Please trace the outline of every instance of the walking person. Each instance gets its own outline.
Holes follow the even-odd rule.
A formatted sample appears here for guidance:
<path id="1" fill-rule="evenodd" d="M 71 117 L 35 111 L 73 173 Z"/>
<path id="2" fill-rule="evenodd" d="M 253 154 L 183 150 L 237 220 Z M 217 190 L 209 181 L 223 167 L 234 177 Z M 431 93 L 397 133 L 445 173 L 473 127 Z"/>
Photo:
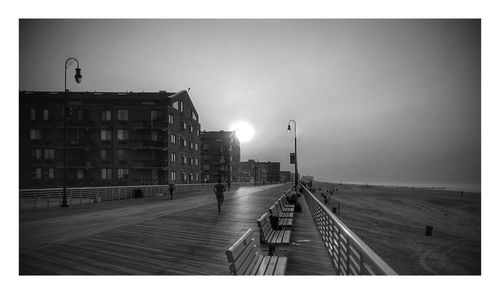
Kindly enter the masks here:
<path id="1" fill-rule="evenodd" d="M 224 198 L 225 186 L 221 183 L 221 179 L 219 179 L 218 182 L 219 183 L 215 185 L 213 190 L 216 195 L 217 200 L 218 204 L 218 211 L 220 214 L 221 210 L 221 206 L 224 200 Z"/>
<path id="2" fill-rule="evenodd" d="M 170 194 L 170 198 L 171 200 L 173 199 L 173 195 L 176 188 L 175 186 L 175 182 L 172 181 L 169 185 L 169 188 L 168 189 Z"/>
<path id="3" fill-rule="evenodd" d="M 231 185 L 231 183 L 228 179 L 227 183 L 228 191 L 230 191 Z"/>

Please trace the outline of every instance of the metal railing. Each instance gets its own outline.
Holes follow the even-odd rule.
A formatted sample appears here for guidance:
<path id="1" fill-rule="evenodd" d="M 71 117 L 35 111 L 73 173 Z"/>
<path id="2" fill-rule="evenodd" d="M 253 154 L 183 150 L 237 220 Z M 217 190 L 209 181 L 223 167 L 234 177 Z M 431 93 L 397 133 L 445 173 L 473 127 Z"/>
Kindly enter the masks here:
<path id="1" fill-rule="evenodd" d="M 300 185 L 304 192 L 303 194 L 308 205 L 319 232 L 326 247 L 332 263 L 338 274 L 343 275 L 397 275 L 397 273 L 388 265 L 353 232 L 335 215 L 304 186 Z"/>
<path id="2" fill-rule="evenodd" d="M 161 195 L 168 195 L 168 185 L 138 185 L 136 186 L 114 186 L 92 187 L 87 187 L 67 188 L 67 200 L 69 205 L 74 205 L 85 204 L 90 205 L 101 202 L 110 201 L 131 199 L 139 196 L 138 193 L 142 194 L 141 197 L 151 197 Z M 63 188 L 47 188 L 45 189 L 19 189 L 19 205 L 20 209 L 37 208 L 51 207 L 60 205 L 62 201 Z M 176 184 L 175 194 L 200 191 L 211 191 L 215 183 L 207 183 L 205 184 Z M 254 182 L 236 182 L 231 184 L 235 188 L 241 186 L 253 186 Z M 142 192 L 135 192 L 139 190 Z"/>

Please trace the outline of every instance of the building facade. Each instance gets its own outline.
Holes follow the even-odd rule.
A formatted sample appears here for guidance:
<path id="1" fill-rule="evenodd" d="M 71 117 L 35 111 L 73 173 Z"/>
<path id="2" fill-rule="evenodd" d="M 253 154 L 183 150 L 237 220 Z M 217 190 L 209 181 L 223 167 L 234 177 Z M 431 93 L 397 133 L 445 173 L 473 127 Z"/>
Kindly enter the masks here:
<path id="1" fill-rule="evenodd" d="M 178 183 L 193 183 L 200 182 L 201 176 L 200 127 L 198 114 L 187 92 L 168 93 L 164 91 L 156 92 L 122 92 L 67 92 L 68 104 L 66 152 L 67 152 L 66 169 L 64 169 L 64 92 L 31 92 L 21 91 L 20 95 L 19 148 L 20 162 L 20 188 L 42 188 L 62 187 L 65 172 L 67 179 L 67 187 L 105 186 L 153 184 L 165 184 L 172 180 Z"/>
<path id="2" fill-rule="evenodd" d="M 266 184 L 277 183 L 281 182 L 280 162 L 259 162 L 255 160 L 249 160 L 246 162 L 241 162 L 241 175 L 242 181 L 253 182 L 260 184 Z"/>
<path id="3" fill-rule="evenodd" d="M 217 182 L 219 178 L 224 182 L 230 181 L 232 182 L 236 182 L 240 181 L 240 143 L 234 131 L 203 131 L 200 137 L 202 144 L 202 177 L 204 182 Z"/>

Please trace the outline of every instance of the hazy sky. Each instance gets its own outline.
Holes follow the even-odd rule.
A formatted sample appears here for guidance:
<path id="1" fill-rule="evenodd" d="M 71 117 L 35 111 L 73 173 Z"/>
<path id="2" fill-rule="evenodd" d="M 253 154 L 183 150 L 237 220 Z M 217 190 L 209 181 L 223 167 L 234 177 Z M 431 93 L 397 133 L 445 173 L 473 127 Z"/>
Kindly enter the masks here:
<path id="1" fill-rule="evenodd" d="M 446 184 L 458 186 L 479 185 L 481 177 L 481 24 L 479 20 L 20 20 L 19 32 L 20 90 L 63 90 L 64 80 L 64 60 L 72 56 L 79 59 L 83 76 L 83 84 L 67 83 L 72 91 L 174 91 L 191 88 L 190 95 L 199 113 L 203 130 L 226 130 L 236 121 L 244 120 L 253 125 L 256 131 L 253 141 L 241 145 L 242 159 L 256 158 L 262 161 L 281 161 L 282 170 L 294 170 L 288 162 L 288 154 L 293 151 L 293 134 L 286 132 L 288 120 L 295 119 L 298 129 L 298 156 L 300 172 L 323 180 L 368 183 L 385 183 Z"/>

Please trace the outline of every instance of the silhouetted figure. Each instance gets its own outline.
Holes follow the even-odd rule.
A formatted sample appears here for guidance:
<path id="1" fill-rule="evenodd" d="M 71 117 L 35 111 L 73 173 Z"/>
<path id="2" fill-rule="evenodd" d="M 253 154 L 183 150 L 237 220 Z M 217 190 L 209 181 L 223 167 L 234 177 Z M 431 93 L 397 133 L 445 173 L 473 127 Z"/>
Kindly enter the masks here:
<path id="1" fill-rule="evenodd" d="M 218 182 L 219 183 L 215 185 L 213 190 L 216 195 L 217 200 L 218 204 L 218 211 L 220 214 L 221 210 L 221 206 L 224 200 L 224 198 L 225 186 L 221 183 L 221 179 L 219 179 Z"/>
<path id="2" fill-rule="evenodd" d="M 174 192 L 176 188 L 175 186 L 175 182 L 172 182 L 169 184 L 169 188 L 168 188 L 170 195 L 170 199 L 173 199 Z"/>
<path id="3" fill-rule="evenodd" d="M 231 182 L 229 181 L 227 181 L 228 192 L 229 191 L 230 191 L 231 186 Z"/>

